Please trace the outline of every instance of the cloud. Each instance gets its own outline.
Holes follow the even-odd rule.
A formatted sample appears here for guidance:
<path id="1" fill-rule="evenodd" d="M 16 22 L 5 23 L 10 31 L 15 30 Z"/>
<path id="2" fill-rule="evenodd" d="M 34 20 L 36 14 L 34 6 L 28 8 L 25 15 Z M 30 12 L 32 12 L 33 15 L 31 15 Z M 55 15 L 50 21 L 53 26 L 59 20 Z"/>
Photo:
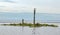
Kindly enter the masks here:
<path id="1" fill-rule="evenodd" d="M 60 13 L 60 3 L 59 5 L 60 1 L 59 3 L 60 0 L 0 0 L 0 12 L 32 12 L 33 10 L 33 8 L 37 8 L 37 12 L 40 13 Z M 13 3 L 12 4 L 12 2 L 13 2 Z"/>
<path id="2" fill-rule="evenodd" d="M 8 0 L 0 0 L 0 2 L 12 2 L 14 1 Z"/>

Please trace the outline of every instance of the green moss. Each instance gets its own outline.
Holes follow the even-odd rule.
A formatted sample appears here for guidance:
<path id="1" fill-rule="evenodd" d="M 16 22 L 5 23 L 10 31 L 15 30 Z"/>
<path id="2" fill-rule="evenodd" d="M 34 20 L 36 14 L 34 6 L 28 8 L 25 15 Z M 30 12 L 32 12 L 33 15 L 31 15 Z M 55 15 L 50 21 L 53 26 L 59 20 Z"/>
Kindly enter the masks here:
<path id="1" fill-rule="evenodd" d="M 48 27 L 46 26 L 53 27 L 59 27 L 56 25 L 52 25 L 54 24 L 48 25 L 50 24 L 40 24 L 38 23 L 34 24 L 28 23 L 21 23 L 17 24 L 13 23 L 15 24 L 2 24 L 5 26 L 24 26 L 35 27 L 40 27 L 44 26 Z"/>

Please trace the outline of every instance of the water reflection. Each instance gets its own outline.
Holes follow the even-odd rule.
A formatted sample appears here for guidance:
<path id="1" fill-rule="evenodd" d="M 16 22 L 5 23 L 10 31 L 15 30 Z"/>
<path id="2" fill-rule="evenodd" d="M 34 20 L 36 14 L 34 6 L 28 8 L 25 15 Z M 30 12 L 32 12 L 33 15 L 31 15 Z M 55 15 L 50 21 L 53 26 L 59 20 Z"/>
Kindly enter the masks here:
<path id="1" fill-rule="evenodd" d="M 40 35 L 40 33 L 37 29 L 39 28 L 28 28 L 27 30 L 27 27 L 22 26 L 22 34 L 19 35 Z"/>
<path id="2" fill-rule="evenodd" d="M 39 28 L 33 28 L 32 33 L 32 35 L 40 35 L 40 33 L 37 29 Z"/>
<path id="3" fill-rule="evenodd" d="M 32 35 L 36 35 L 35 28 L 33 28 L 32 33 Z"/>
<path id="4" fill-rule="evenodd" d="M 24 26 L 22 26 L 22 35 L 24 35 Z"/>
<path id="5" fill-rule="evenodd" d="M 60 33 L 60 27 L 58 28 L 49 27 L 45 27 L 35 28 L 26 27 L 22 27 L 22 34 L 19 35 L 60 35 L 59 31 Z"/>
<path id="6" fill-rule="evenodd" d="M 60 35 L 60 23 L 59 25 L 58 23 L 59 27 L 54 28 L 56 27 L 45 27 L 33 28 L 28 27 L 24 26 L 26 27 L 22 26 L 0 26 L 0 35 Z"/>

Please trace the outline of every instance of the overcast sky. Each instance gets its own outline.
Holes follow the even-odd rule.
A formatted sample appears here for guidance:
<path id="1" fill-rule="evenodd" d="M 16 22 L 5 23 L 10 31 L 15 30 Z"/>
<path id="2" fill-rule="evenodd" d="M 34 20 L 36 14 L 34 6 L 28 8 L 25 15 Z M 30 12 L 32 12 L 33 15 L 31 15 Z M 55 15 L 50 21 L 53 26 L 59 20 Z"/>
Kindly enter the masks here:
<path id="1" fill-rule="evenodd" d="M 38 13 L 60 13 L 60 0 L 0 0 L 0 12 L 18 12 L 16 13 L 23 12 L 33 12 L 33 9 L 36 8 Z"/>

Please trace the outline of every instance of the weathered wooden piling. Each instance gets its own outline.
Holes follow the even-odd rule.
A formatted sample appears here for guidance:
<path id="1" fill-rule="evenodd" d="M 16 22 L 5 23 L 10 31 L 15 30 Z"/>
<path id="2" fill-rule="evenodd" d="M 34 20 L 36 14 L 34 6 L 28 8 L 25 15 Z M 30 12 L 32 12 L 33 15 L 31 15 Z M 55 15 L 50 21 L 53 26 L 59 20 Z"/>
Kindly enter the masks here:
<path id="1" fill-rule="evenodd" d="M 34 12 L 33 19 L 33 23 L 35 26 L 35 18 L 36 12 L 36 8 L 34 8 Z"/>
<path id="2" fill-rule="evenodd" d="M 24 19 L 22 19 L 22 24 L 24 24 Z"/>

